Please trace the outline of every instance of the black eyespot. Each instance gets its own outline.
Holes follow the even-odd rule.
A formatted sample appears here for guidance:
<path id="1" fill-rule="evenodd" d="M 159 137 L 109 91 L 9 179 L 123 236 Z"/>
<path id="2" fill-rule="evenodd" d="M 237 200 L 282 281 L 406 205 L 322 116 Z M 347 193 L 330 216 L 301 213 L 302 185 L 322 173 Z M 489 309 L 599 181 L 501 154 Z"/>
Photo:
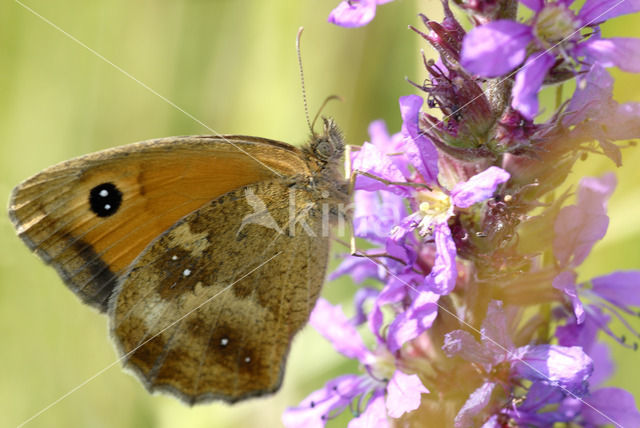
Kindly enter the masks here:
<path id="1" fill-rule="evenodd" d="M 116 213 L 122 202 L 122 194 L 113 183 L 107 182 L 94 187 L 90 192 L 89 199 L 91 210 L 99 217 L 107 217 Z"/>

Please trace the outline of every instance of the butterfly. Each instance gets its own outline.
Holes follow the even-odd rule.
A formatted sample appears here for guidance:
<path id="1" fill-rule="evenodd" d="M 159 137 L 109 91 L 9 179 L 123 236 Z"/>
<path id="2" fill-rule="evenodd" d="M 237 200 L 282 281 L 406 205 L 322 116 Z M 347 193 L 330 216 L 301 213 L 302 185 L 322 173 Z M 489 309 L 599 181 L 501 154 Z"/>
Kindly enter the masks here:
<path id="1" fill-rule="evenodd" d="M 323 132 L 315 134 L 303 148 L 263 138 L 233 135 L 172 137 L 135 143 L 79 157 L 48 168 L 18 185 L 12 192 L 8 212 L 21 240 L 46 263 L 54 267 L 67 286 L 85 303 L 108 315 L 111 334 L 124 363 L 150 391 L 167 392 L 190 404 L 220 399 L 230 403 L 275 392 L 281 384 L 290 345 L 295 334 L 305 325 L 322 287 L 328 262 L 329 238 L 328 227 L 340 217 L 340 206 L 348 203 L 348 185 L 338 168 L 344 149 L 343 136 L 332 120 L 324 119 Z"/>

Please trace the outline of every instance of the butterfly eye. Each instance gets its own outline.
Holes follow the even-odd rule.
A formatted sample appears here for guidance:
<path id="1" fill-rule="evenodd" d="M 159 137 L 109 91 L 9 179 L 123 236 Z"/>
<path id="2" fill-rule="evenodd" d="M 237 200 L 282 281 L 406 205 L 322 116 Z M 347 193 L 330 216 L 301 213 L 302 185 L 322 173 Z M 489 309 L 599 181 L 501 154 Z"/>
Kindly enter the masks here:
<path id="1" fill-rule="evenodd" d="M 316 143 L 314 147 L 314 152 L 319 159 L 326 160 L 330 159 L 334 154 L 335 151 L 333 146 L 330 141 L 323 139 L 319 139 Z"/>

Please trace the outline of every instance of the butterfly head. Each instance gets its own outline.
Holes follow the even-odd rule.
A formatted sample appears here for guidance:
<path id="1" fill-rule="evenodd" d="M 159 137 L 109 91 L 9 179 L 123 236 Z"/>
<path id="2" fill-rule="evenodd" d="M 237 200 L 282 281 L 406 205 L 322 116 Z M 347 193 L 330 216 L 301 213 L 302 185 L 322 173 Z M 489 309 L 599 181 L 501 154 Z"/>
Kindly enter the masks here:
<path id="1" fill-rule="evenodd" d="M 318 160 L 323 163 L 332 163 L 341 158 L 344 151 L 344 140 L 341 132 L 332 119 L 323 117 L 324 126 L 322 134 L 318 135 L 314 133 L 314 134 L 309 147 L 311 154 Z"/>

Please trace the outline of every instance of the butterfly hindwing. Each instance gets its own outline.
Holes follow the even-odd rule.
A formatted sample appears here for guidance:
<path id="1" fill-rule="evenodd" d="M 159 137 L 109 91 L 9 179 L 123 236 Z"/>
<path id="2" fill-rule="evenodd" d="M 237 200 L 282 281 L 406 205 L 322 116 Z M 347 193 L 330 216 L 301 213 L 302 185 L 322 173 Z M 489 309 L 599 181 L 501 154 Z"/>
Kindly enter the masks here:
<path id="1" fill-rule="evenodd" d="M 20 236 L 33 251 L 55 268 L 68 286 L 85 302 L 103 311 L 117 283 L 133 261 L 151 241 L 183 217 L 217 197 L 239 187 L 283 175 L 288 176 L 305 171 L 306 167 L 297 149 L 286 144 L 253 137 L 233 136 L 220 137 L 192 136 L 152 140 L 94 153 L 53 166 L 23 182 L 14 189 L 9 206 L 9 214 Z"/>
<path id="2" fill-rule="evenodd" d="M 223 195 L 182 219 L 146 248 L 136 260 L 114 294 L 109 309 L 112 334 L 127 364 L 150 390 L 169 391 L 191 404 L 212 399 L 221 399 L 231 402 L 276 391 L 280 385 L 292 336 L 306 323 L 323 283 L 328 255 L 328 239 L 323 230 L 322 215 L 311 195 L 292 186 L 284 180 L 272 180 L 246 186 Z"/>

